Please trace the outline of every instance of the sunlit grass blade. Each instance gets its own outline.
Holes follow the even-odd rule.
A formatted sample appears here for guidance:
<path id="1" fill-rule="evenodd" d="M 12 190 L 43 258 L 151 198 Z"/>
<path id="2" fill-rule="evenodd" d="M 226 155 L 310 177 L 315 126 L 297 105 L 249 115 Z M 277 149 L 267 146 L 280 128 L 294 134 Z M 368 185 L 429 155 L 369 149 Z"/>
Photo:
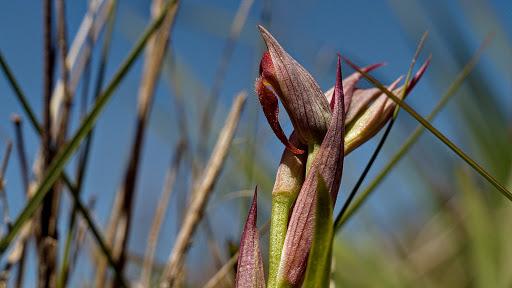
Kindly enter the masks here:
<path id="1" fill-rule="evenodd" d="M 60 176 L 63 170 L 65 165 L 83 140 L 93 127 L 96 121 L 110 99 L 118 85 L 124 77 L 144 47 L 151 34 L 157 29 L 163 20 L 165 14 L 173 2 L 168 2 L 159 17 L 151 24 L 132 51 L 123 63 L 103 93 L 98 98 L 96 103 L 68 143 L 62 148 L 49 167 L 46 175 L 42 180 L 34 195 L 27 204 L 14 223 L 12 229 L 0 242 L 0 254 L 4 253 L 24 224 L 35 212 L 50 189 Z"/>
<path id="2" fill-rule="evenodd" d="M 460 157 L 494 186 L 506 197 L 512 202 L 512 194 L 508 190 L 489 174 L 473 160 L 467 155 L 435 128 L 425 119 L 421 116 L 413 109 L 385 88 L 384 86 L 371 76 L 366 73 L 362 71 L 355 65 L 347 59 L 341 56 L 342 59 L 353 68 L 363 75 L 366 79 L 378 88 L 392 99 L 412 116 Z"/>
<path id="3" fill-rule="evenodd" d="M 350 204 L 369 171 L 381 149 L 384 143 L 387 138 L 396 118 L 400 106 L 396 106 L 393 116 L 390 121 L 383 135 L 372 156 L 366 166 L 363 172 L 348 197 L 339 213 L 336 218 L 334 225 L 334 230 L 338 231 L 341 225 L 341 220 L 344 214 L 348 208 Z M 410 78 L 412 74 L 412 70 L 422 48 L 427 35 L 428 35 L 428 31 L 426 31 L 423 36 L 418 47 L 416 52 L 412 60 L 404 85 L 404 88 L 408 86 Z M 401 99 L 405 99 L 407 89 L 403 89 L 402 95 Z"/>
<path id="4" fill-rule="evenodd" d="M 318 173 L 318 182 L 316 194 L 315 226 L 313 240 L 308 261 L 304 284 L 303 287 L 329 287 L 331 267 L 333 232 L 333 227 L 332 223 L 333 219 L 333 206 L 329 190 L 320 173 Z"/>
<path id="5" fill-rule="evenodd" d="M 398 150 L 384 167 L 376 176 L 368 186 L 364 189 L 362 193 L 348 209 L 345 215 L 341 219 L 337 226 L 336 231 L 357 211 L 366 199 L 392 168 L 416 141 L 424 130 L 426 127 L 420 124 Z M 487 47 L 490 43 L 491 38 L 487 38 L 472 58 L 459 74 L 443 96 L 442 98 L 426 119 L 430 122 L 447 103 L 455 93 L 456 91 L 468 76 L 476 64 Z"/>
<path id="6" fill-rule="evenodd" d="M 23 107 L 29 118 L 31 123 L 39 134 L 41 134 L 41 127 L 30 105 L 29 104 L 27 99 L 22 91 L 11 70 L 3 57 L 0 51 L 0 64 L 10 84 L 14 90 L 17 97 Z"/>

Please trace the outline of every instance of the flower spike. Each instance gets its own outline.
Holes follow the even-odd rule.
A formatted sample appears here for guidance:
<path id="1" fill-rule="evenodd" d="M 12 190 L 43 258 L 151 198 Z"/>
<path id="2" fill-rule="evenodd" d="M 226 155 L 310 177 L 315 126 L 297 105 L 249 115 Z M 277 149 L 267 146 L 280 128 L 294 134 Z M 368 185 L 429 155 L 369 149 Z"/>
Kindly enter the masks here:
<path id="1" fill-rule="evenodd" d="M 254 196 L 250 211 L 247 219 L 241 241 L 239 252 L 236 279 L 236 288 L 265 288 L 265 283 L 263 267 L 259 245 L 259 238 L 257 226 L 257 187 L 256 187 Z"/>
<path id="2" fill-rule="evenodd" d="M 336 202 L 337 195 L 341 180 L 343 166 L 344 152 L 344 98 L 341 77 L 341 67 L 338 59 L 338 68 L 336 82 L 333 99 L 334 103 L 334 108 L 331 122 L 327 133 L 324 140 L 321 145 L 299 194 L 291 216 L 283 249 L 281 261 L 277 277 L 277 283 L 282 284 L 288 287 L 299 287 L 303 281 L 314 232 L 316 192 L 318 181 L 318 173 L 321 174 L 330 193 L 332 200 L 332 204 Z"/>

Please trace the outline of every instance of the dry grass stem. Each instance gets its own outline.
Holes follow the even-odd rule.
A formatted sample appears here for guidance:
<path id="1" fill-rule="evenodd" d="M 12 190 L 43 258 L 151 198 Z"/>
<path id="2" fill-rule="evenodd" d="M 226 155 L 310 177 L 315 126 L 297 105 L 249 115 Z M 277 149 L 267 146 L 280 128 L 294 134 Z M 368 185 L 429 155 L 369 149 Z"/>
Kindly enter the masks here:
<path id="1" fill-rule="evenodd" d="M 210 222 L 206 216 L 202 222 L 206 236 L 207 240 L 208 246 L 211 252 L 214 264 L 216 269 L 221 269 L 223 266 L 223 258 L 221 250 L 214 236 L 213 230 L 212 230 Z M 219 280 L 217 287 L 234 287 L 235 285 L 234 278 L 235 280 L 234 274 L 227 273 L 223 278 Z"/>
<path id="2" fill-rule="evenodd" d="M 52 1 L 45 0 L 43 6 L 44 13 L 43 22 L 44 38 L 43 36 L 44 45 L 43 86 L 44 84 L 43 95 L 43 122 L 42 145 L 43 165 L 42 173 L 37 178 L 41 179 L 52 161 L 54 152 L 51 136 L 51 126 L 52 124 L 50 112 L 51 91 L 53 83 L 55 56 L 52 33 Z M 38 287 L 43 288 L 50 287 L 54 287 L 56 278 L 55 276 L 57 248 L 56 231 L 56 227 L 52 213 L 54 210 L 54 192 L 52 188 L 45 197 L 43 201 L 40 217 L 39 228 L 40 235 L 38 243 L 39 253 L 38 280 Z"/>
<path id="3" fill-rule="evenodd" d="M 15 114 L 11 118 L 15 126 L 15 133 L 16 143 L 19 159 L 21 171 L 23 186 L 25 194 L 28 198 L 29 180 L 29 173 L 26 155 L 23 135 L 22 130 L 22 120 L 19 115 Z M 22 287 L 23 282 L 23 278 L 25 267 L 25 261 L 26 249 L 24 249 L 26 242 L 26 237 L 20 237 L 18 241 L 22 248 L 17 248 L 22 250 L 18 264 L 15 287 L 19 288 Z"/>
<path id="4" fill-rule="evenodd" d="M 68 78 L 69 68 L 66 59 L 67 51 L 66 20 L 64 0 L 57 0 L 58 8 L 58 44 L 60 52 L 61 76 L 63 91 L 63 107 L 58 126 L 58 131 L 55 131 L 56 137 L 56 152 L 63 145 L 66 139 L 67 133 L 70 114 L 70 110 L 72 102 L 72 98 L 71 93 L 68 86 Z"/>
<path id="5" fill-rule="evenodd" d="M 223 279 L 233 270 L 234 265 L 236 265 L 238 258 L 238 256 L 239 252 L 236 252 L 223 266 L 222 268 L 218 270 L 218 272 L 202 287 L 205 288 L 213 288 L 218 287 L 218 285 L 221 281 Z"/>
<path id="6" fill-rule="evenodd" d="M 112 249 L 113 244 L 116 230 L 116 226 L 119 220 L 119 216 L 121 212 L 121 206 L 123 194 L 118 190 L 115 197 L 113 206 L 109 221 L 109 224 L 106 232 L 106 236 L 105 243 L 108 249 Z M 96 265 L 95 274 L 95 278 L 93 287 L 100 288 L 105 287 L 105 277 L 108 264 L 107 260 L 101 252 L 101 249 L 97 253 Z"/>
<path id="7" fill-rule="evenodd" d="M 164 187 L 158 203 L 148 237 L 148 242 L 142 266 L 141 277 L 141 282 L 140 280 L 141 287 L 150 287 L 150 283 L 154 259 L 155 251 L 163 220 L 167 210 L 169 202 L 171 198 L 174 184 L 179 168 L 182 156 L 183 156 L 185 148 L 183 140 L 178 145 L 170 168 L 167 173 Z"/>
<path id="8" fill-rule="evenodd" d="M 149 114 L 158 77 L 160 73 L 162 60 L 166 50 L 168 41 L 179 5 L 179 1 L 174 1 L 173 5 L 168 11 L 162 24 L 155 35 L 150 38 L 146 47 L 146 55 L 143 73 L 139 90 L 137 111 L 138 109 L 136 128 L 131 155 L 122 188 L 121 193 L 124 194 L 121 213 L 119 221 L 117 225 L 116 242 L 114 245 L 114 256 L 118 260 L 119 270 L 122 271 L 125 263 L 127 241 L 131 226 L 131 218 L 133 211 L 133 203 L 135 196 L 135 189 L 140 159 L 140 155 L 142 151 Z M 162 12 L 166 2 L 162 0 L 154 0 L 152 7 L 152 17 L 155 18 Z"/>
<path id="9" fill-rule="evenodd" d="M 222 55 L 214 77 L 212 89 L 206 100 L 206 105 L 202 114 L 199 138 L 199 142 L 204 148 L 201 152 L 205 155 L 208 140 L 210 132 L 210 127 L 212 117 L 215 113 L 217 104 L 219 98 L 218 96 L 221 90 L 236 43 L 240 36 L 241 31 L 247 19 L 250 10 L 255 0 L 243 0 L 240 4 L 234 19 L 225 45 L 223 49 Z"/>
<path id="10" fill-rule="evenodd" d="M 10 229 L 11 223 L 8 206 L 7 197 L 4 186 L 5 182 L 4 178 L 6 169 L 8 164 L 12 148 L 12 143 L 9 139 L 7 142 L 6 148 L 2 162 L 0 170 L 0 192 L 2 200 L 3 209 L 4 215 L 4 222 L 8 228 L 6 229 Z"/>
<path id="11" fill-rule="evenodd" d="M 247 92 L 241 92 L 236 98 L 215 146 L 208 164 L 205 170 L 189 207 L 172 251 L 162 277 L 160 287 L 173 287 L 174 281 L 180 272 L 178 268 L 182 266 L 185 255 L 189 247 L 191 238 L 194 233 L 203 214 L 208 198 L 217 179 L 226 157 L 232 139 L 240 118 L 241 112 L 247 97 Z"/>
<path id="12" fill-rule="evenodd" d="M 15 126 L 15 130 L 16 148 L 17 148 L 21 171 L 23 187 L 26 195 L 28 193 L 29 183 L 29 175 L 28 164 L 26 156 L 24 139 L 22 131 L 22 119 L 18 114 L 14 114 L 11 118 Z"/>
<path id="13" fill-rule="evenodd" d="M 92 44 L 94 44 L 106 22 L 111 8 L 112 10 L 114 0 L 93 0 L 89 6 L 89 10 L 85 16 L 67 54 L 65 62 L 70 72 L 68 86 L 69 93 L 73 95 L 80 78 L 91 54 Z M 58 123 L 57 118 L 61 114 L 60 110 L 64 102 L 65 97 L 63 79 L 59 78 L 52 95 L 51 104 L 51 116 L 54 124 Z"/>

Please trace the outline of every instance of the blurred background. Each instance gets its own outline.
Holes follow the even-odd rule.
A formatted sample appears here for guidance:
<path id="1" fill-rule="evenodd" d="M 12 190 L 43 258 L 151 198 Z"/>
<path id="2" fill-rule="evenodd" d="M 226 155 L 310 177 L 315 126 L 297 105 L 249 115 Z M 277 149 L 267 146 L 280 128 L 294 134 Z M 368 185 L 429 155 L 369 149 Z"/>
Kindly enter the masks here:
<path id="1" fill-rule="evenodd" d="M 259 189 L 259 225 L 269 219 L 271 192 L 283 147 L 271 130 L 262 114 L 253 87 L 265 46 L 255 25 L 263 25 L 297 61 L 309 71 L 325 91 L 334 85 L 337 52 L 361 66 L 382 62 L 389 63 L 371 73 L 381 83 L 389 83 L 406 73 L 423 33 L 430 31 L 417 63 L 422 63 L 432 54 L 432 61 L 422 79 L 407 99 L 408 104 L 423 116 L 427 116 L 489 34 L 493 35 L 492 42 L 469 76 L 432 124 L 508 189 L 512 189 L 512 0 L 423 1 L 329 1 L 313 3 L 309 1 L 191 1 L 180 2 L 155 92 L 138 169 L 125 275 L 131 281 L 138 282 L 151 222 L 169 171 L 175 173 L 172 194 L 159 236 L 153 266 L 155 284 L 172 249 L 195 182 L 199 179 L 235 96 L 244 90 L 248 95 L 242 117 L 224 166 L 211 194 L 204 217 L 194 237 L 187 259 L 184 280 L 185 287 L 202 287 L 231 256 L 230 244 L 237 248 L 255 186 Z M 335 240 L 333 281 L 340 287 L 511 287 L 512 254 L 511 203 L 436 138 L 427 131 L 378 185 L 361 208 L 342 228 Z M 80 197 L 86 203 L 93 201 L 92 216 L 103 230 L 107 227 L 117 192 L 123 181 L 131 154 L 137 114 L 137 97 L 143 71 L 143 56 L 139 58 L 118 88 L 96 125 Z M 43 109 L 43 17 L 41 3 L 36 1 L 10 1 L 0 5 L 0 50 L 39 120 Z M 110 50 L 105 66 L 105 84 L 111 78 L 150 22 L 150 1 L 128 0 L 117 3 Z M 28 164 L 32 167 L 41 144 L 39 136 L 30 124 L 5 75 L 0 73 L 0 152 L 15 135 L 12 114 L 20 114 Z M 79 126 L 81 103 L 91 103 L 97 79 L 105 33 L 101 31 L 92 46 L 90 61 L 79 76 L 74 96 L 69 135 Z M 345 158 L 344 173 L 335 214 L 358 179 L 380 139 L 378 135 Z M 401 110 L 398 118 L 363 186 L 370 182 L 419 123 Z M 94 239 L 87 234 L 68 282 L 69 287 L 92 287 L 98 255 Z M 4 176 L 10 218 L 16 218 L 26 203 L 19 159 L 14 150 Z M 68 50 L 92 4 L 110 1 L 66 2 Z M 36 243 L 28 241 L 24 286 L 33 287 L 37 277 Z M 68 193 L 62 193 L 58 223 L 59 231 L 67 231 L 73 202 Z M 264 262 L 268 264 L 268 232 L 261 239 Z M 74 156 L 66 168 L 70 176 L 75 174 L 79 158 Z M 286 133 L 290 133 L 293 127 L 283 111 L 280 120 Z M 341 69 L 346 76 L 354 72 L 345 64 Z M 54 84 L 61 77 L 57 67 Z M 359 87 L 371 87 L 363 79 Z M 12 275 L 7 283 L 15 283 Z"/>

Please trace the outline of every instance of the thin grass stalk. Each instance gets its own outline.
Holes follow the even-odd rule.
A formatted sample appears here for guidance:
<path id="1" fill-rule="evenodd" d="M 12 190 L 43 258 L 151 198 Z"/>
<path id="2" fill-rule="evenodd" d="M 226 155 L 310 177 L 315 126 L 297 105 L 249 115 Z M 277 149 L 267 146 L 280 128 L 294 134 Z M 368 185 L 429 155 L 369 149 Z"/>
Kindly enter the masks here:
<path id="1" fill-rule="evenodd" d="M 359 179 L 349 195 L 343 206 L 341 210 L 337 216 L 334 223 L 334 231 L 338 231 L 341 219 L 348 208 L 350 204 L 374 162 L 388 136 L 391 129 L 393 125 L 399 110 L 399 106 L 397 105 L 394 112 L 392 117 L 383 135 L 376 148 Z M 422 48 L 427 35 L 428 35 L 428 31 L 426 31 L 423 36 L 413 58 L 408 72 L 405 80 L 404 87 L 408 87 L 409 82 L 415 62 Z M 402 95 L 401 99 L 405 99 L 407 89 L 403 89 Z M 335 233 L 332 234 L 335 235 Z"/>
<path id="2" fill-rule="evenodd" d="M 191 202 L 171 253 L 170 254 L 167 264 L 161 279 L 160 287 L 173 287 L 173 284 L 180 272 L 179 269 L 183 264 L 185 255 L 189 247 L 189 242 L 196 229 L 203 214 L 207 201 L 220 172 L 228 152 L 229 147 L 240 118 L 241 112 L 247 97 L 247 93 L 243 92 L 238 94 L 233 104 L 224 126 L 218 138 L 217 143 L 211 155 L 211 157 L 201 179 L 202 180 L 194 193 L 194 197 Z"/>
<path id="3" fill-rule="evenodd" d="M 18 154 L 19 159 L 22 178 L 22 182 L 25 193 L 25 196 L 28 192 L 29 186 L 29 173 L 28 164 L 26 156 L 23 133 L 22 132 L 22 117 L 16 114 L 11 117 L 11 119 L 15 128 L 15 135 L 16 147 Z"/>
<path id="4" fill-rule="evenodd" d="M 199 144 L 203 146 L 200 149 L 200 155 L 202 159 L 204 159 L 208 145 L 207 145 L 212 121 L 211 120 L 216 111 L 220 92 L 223 85 L 224 81 L 235 46 L 240 36 L 241 31 L 244 26 L 251 8 L 255 0 L 244 0 L 241 1 L 232 23 L 229 34 L 227 39 L 216 71 L 214 75 L 213 85 L 206 101 L 206 105 L 202 114 L 199 138 Z"/>
<path id="5" fill-rule="evenodd" d="M 0 51 L 0 65 L 5 74 L 7 78 L 9 83 L 13 89 L 25 112 L 29 118 L 31 123 L 38 134 L 42 135 L 42 129 L 32 109 L 29 104 L 27 99 L 22 91 L 11 70 Z"/>
<path id="6" fill-rule="evenodd" d="M 84 219 L 87 223 L 89 228 L 94 236 L 98 245 L 100 248 L 103 255 L 107 260 L 111 267 L 113 268 L 114 274 L 120 284 L 121 287 L 129 287 L 127 282 L 122 275 L 122 271 L 117 269 L 118 265 L 115 261 L 111 251 L 109 247 L 103 239 L 103 237 L 100 231 L 94 223 L 95 223 L 89 213 L 88 209 L 82 203 L 78 197 L 77 193 L 70 193 L 73 198 L 75 204 L 76 203 L 78 211 L 79 211 Z"/>
<path id="7" fill-rule="evenodd" d="M 21 172 L 23 185 L 26 197 L 28 197 L 29 181 L 29 173 L 26 155 L 23 135 L 22 130 L 22 121 L 21 116 L 17 115 L 13 115 L 12 118 L 15 128 L 15 135 L 16 143 L 20 165 Z M 16 277 L 15 287 L 19 288 L 22 287 L 23 283 L 25 267 L 25 261 L 26 249 L 22 247 L 22 251 L 18 263 L 18 267 Z M 22 239 L 17 240 L 21 242 L 21 246 L 25 247 L 27 242 Z"/>
<path id="8" fill-rule="evenodd" d="M 83 71 L 90 58 L 92 46 L 90 44 L 95 42 L 101 31 L 109 14 L 111 4 L 113 0 L 109 0 L 107 5 L 104 0 L 95 0 L 90 3 L 88 11 L 83 19 L 80 27 L 66 56 L 65 62 L 68 68 L 71 73 L 68 79 L 68 89 L 71 95 L 73 95 Z M 51 104 L 52 119 L 55 131 L 58 126 L 58 115 L 61 115 L 61 110 L 65 99 L 63 79 L 59 77 L 52 95 Z M 55 132 L 52 136 L 56 137 Z"/>
<path id="9" fill-rule="evenodd" d="M 186 108 L 183 99 L 183 93 L 180 79 L 180 75 L 176 63 L 175 54 L 170 50 L 168 50 L 166 60 L 169 77 L 169 83 L 171 83 L 172 93 L 172 100 L 179 129 L 180 134 L 179 138 L 183 141 L 185 147 L 191 147 L 190 142 L 190 131 L 186 115 Z M 176 227 L 180 227 L 184 217 L 183 212 L 185 207 L 187 206 L 185 193 L 187 196 L 191 193 L 186 193 L 184 189 L 184 193 L 178 193 L 176 197 L 177 205 L 177 213 L 178 217 L 175 217 L 175 221 Z M 198 164 L 197 165 L 196 153 L 193 153 L 192 149 L 185 149 L 185 161 L 191 168 L 192 179 L 196 179 L 198 173 L 196 173 Z M 196 183 L 193 180 L 192 183 Z"/>
<path id="10" fill-rule="evenodd" d="M 83 218 L 79 223 L 76 234 L 76 239 L 74 243 L 75 245 L 73 254 L 70 258 L 66 263 L 62 265 L 59 276 L 59 282 L 57 287 L 66 287 L 69 279 L 69 275 L 71 274 L 73 269 L 76 265 L 75 264 L 79 254 L 80 249 L 85 238 L 86 233 L 89 226 Z M 92 201 L 87 208 L 87 211 L 93 211 L 94 207 L 94 201 Z"/>
<path id="11" fill-rule="evenodd" d="M 12 142 L 8 139 L 6 146 L 6 148 L 0 169 L 0 197 L 2 198 L 2 202 L 4 218 L 4 223 L 6 224 L 7 230 L 10 230 L 11 224 L 10 216 L 8 206 L 7 197 L 5 189 L 5 177 L 4 179 L 6 169 L 8 164 L 12 148 Z"/>
<path id="12" fill-rule="evenodd" d="M 168 11 L 159 30 L 150 38 L 146 47 L 146 60 L 139 90 L 137 113 L 138 117 L 136 125 L 135 136 L 130 155 L 131 155 L 121 191 L 123 198 L 120 220 L 117 226 L 116 238 L 118 241 L 114 246 L 115 251 L 119 248 L 120 255 L 113 255 L 118 258 L 119 269 L 122 271 L 126 261 L 126 250 L 128 238 L 131 227 L 131 217 L 133 213 L 133 203 L 135 196 L 135 190 L 141 152 L 143 148 L 147 124 L 153 100 L 154 93 L 161 67 L 162 60 L 164 56 L 178 9 L 180 1 L 175 0 Z M 163 9 L 164 5 L 164 0 L 155 0 L 152 5 L 152 17 L 156 18 Z"/>
<path id="13" fill-rule="evenodd" d="M 54 154 L 54 149 L 51 137 L 51 127 L 52 123 L 51 119 L 50 110 L 51 93 L 53 82 L 55 58 L 55 49 L 52 40 L 52 0 L 44 0 L 43 3 L 43 36 L 44 57 L 43 66 L 43 114 L 42 153 L 43 157 L 41 175 L 38 175 L 41 179 L 48 170 L 53 160 Z M 40 235 L 38 243 L 39 256 L 38 273 L 38 287 L 43 288 L 55 286 L 55 269 L 58 243 L 56 238 L 57 233 L 56 220 L 54 216 L 55 193 L 53 184 L 44 197 L 40 217 L 39 229 Z"/>
<path id="14" fill-rule="evenodd" d="M 58 126 L 58 131 L 55 131 L 56 137 L 56 142 L 55 149 L 58 150 L 64 143 L 66 139 L 69 124 L 70 112 L 72 101 L 71 91 L 69 90 L 68 83 L 68 78 L 69 68 L 66 61 L 67 50 L 66 21 L 65 7 L 64 0 L 57 0 L 58 10 L 58 44 L 60 52 L 60 66 L 63 91 L 64 98 L 63 103 L 63 107 L 62 112 L 60 116 L 60 122 Z"/>
<path id="15" fill-rule="evenodd" d="M 147 242 L 146 252 L 143 260 L 140 284 L 141 282 L 141 287 L 150 287 L 155 252 L 161 228 L 173 191 L 174 184 L 180 165 L 182 156 L 186 147 L 183 141 L 180 141 L 176 150 L 172 161 L 166 176 L 165 184 L 158 202 L 150 229 Z"/>
<path id="16" fill-rule="evenodd" d="M 121 206 L 123 194 L 118 191 L 116 193 L 112 210 L 109 220 L 109 224 L 105 233 L 106 237 L 105 245 L 110 250 L 113 245 L 115 234 L 116 229 L 114 223 L 118 223 L 119 218 L 121 211 Z M 104 287 L 106 279 L 105 280 L 107 268 L 110 260 L 103 257 L 99 251 L 95 266 L 95 277 L 93 287 L 100 288 Z M 116 271 L 119 267 L 116 261 L 113 257 L 111 262 L 116 264 Z M 114 254 L 112 253 L 112 258 Z"/>
<path id="17" fill-rule="evenodd" d="M 99 95 L 100 95 L 104 80 L 105 70 L 112 37 L 117 1 L 113 0 L 108 2 L 108 21 L 104 38 L 100 62 L 97 75 L 96 84 L 94 92 L 94 98 L 96 101 Z M 76 202 L 74 203 L 68 228 L 63 256 L 61 263 L 59 287 L 65 287 L 67 279 L 66 273 L 69 259 L 69 255 L 74 228 L 78 211 Z M 84 176 L 88 161 L 90 148 L 95 129 L 92 129 L 86 138 L 82 148 L 80 151 L 76 179 L 76 193 L 78 197 L 81 194 Z M 86 109 L 86 102 L 82 107 L 82 113 L 85 113 Z M 107 261 L 103 261 L 103 266 L 106 268 Z M 84 92 L 84 99 L 88 98 L 85 92 Z M 111 246 L 111 241 L 106 242 L 110 244 Z"/>
<path id="18" fill-rule="evenodd" d="M 337 232 L 348 219 L 359 209 L 366 199 L 374 190 L 377 186 L 387 174 L 416 141 L 424 130 L 426 127 L 420 124 L 392 157 L 388 162 L 379 172 L 369 185 L 365 188 L 361 194 L 349 208 L 346 213 L 341 219 L 335 232 Z M 468 76 L 490 43 L 491 39 L 489 36 L 483 43 L 471 59 L 457 76 L 453 82 L 428 116 L 426 121 L 432 121 L 433 119 L 438 113 L 447 103 L 455 93 L 458 88 Z"/>
<path id="19" fill-rule="evenodd" d="M 211 253 L 211 257 L 214 263 L 215 269 L 221 269 L 223 265 L 223 259 L 222 255 L 221 250 L 214 236 L 211 224 L 208 218 L 206 216 L 202 221 L 203 228 L 205 232 L 208 247 Z M 228 274 L 219 281 L 218 287 L 234 287 L 235 283 L 234 278 L 235 274 L 231 275 Z"/>
<path id="20" fill-rule="evenodd" d="M 15 263 L 19 263 L 22 261 L 24 261 L 22 256 L 25 254 L 25 251 L 27 239 L 31 234 L 33 230 L 33 221 L 29 220 L 24 226 L 19 234 L 18 240 L 9 254 L 6 258 L 5 264 L 3 268 L 2 275 L 6 280 L 11 268 Z M 16 285 L 20 285 L 23 281 L 16 280 Z M 18 276 L 19 274 L 23 275 L 23 274 L 18 272 Z"/>

